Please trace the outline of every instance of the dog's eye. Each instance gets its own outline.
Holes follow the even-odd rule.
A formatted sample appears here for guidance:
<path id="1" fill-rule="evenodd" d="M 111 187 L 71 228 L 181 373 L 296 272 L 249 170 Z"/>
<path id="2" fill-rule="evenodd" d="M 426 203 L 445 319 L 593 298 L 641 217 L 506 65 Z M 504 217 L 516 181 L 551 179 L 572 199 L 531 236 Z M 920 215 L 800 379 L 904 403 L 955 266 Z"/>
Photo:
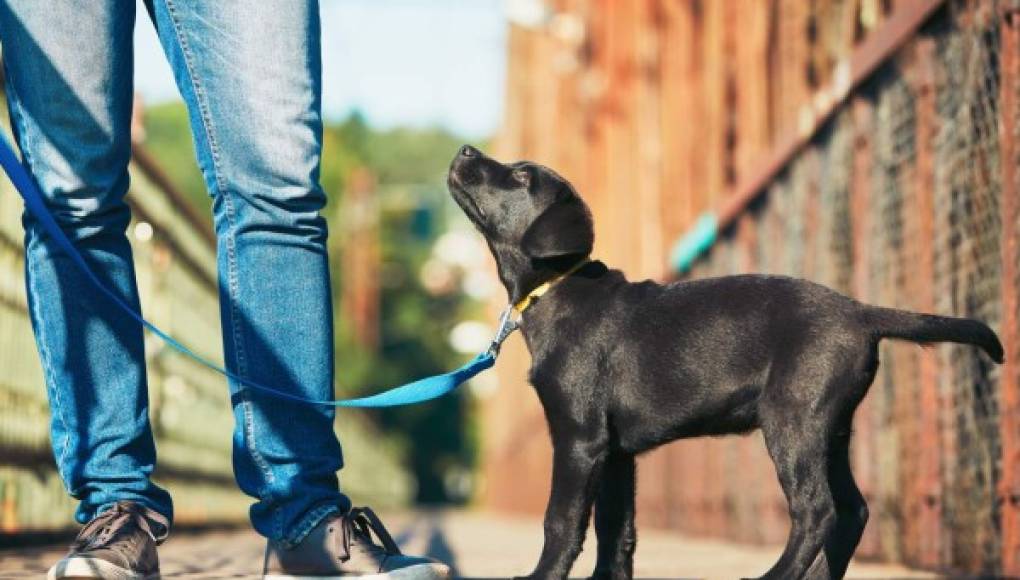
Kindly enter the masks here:
<path id="1" fill-rule="evenodd" d="M 513 171 L 512 175 L 515 180 L 521 184 L 526 186 L 530 184 L 530 174 L 527 170 L 523 169 L 518 169 Z"/>

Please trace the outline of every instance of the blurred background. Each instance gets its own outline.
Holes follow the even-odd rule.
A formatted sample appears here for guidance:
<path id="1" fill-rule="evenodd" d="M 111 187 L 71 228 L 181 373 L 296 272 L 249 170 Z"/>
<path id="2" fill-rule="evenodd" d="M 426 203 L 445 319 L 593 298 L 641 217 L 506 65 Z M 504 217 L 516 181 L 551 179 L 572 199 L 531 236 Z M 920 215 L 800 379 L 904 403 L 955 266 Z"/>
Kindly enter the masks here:
<path id="1" fill-rule="evenodd" d="M 1020 575 L 1020 311 L 1020 0 L 445 0 L 441 2 L 323 0 L 325 145 L 322 182 L 331 199 L 328 207 L 337 319 L 338 396 L 356 396 L 454 367 L 485 347 L 505 298 L 485 247 L 447 196 L 444 171 L 459 145 L 469 141 L 504 159 L 529 158 L 554 167 L 577 186 L 596 212 L 596 256 L 636 279 L 674 280 L 746 272 L 778 273 L 810 278 L 869 303 L 983 319 L 1000 332 L 1008 364 L 995 367 L 974 348 L 883 343 L 879 376 L 855 418 L 854 471 L 873 513 L 859 555 L 931 570 Z M 496 367 L 455 394 L 426 405 L 382 411 L 340 411 L 338 423 L 347 462 L 340 481 L 357 502 L 398 509 L 420 505 L 465 506 L 532 517 L 542 514 L 548 494 L 551 455 L 544 416 L 525 378 L 529 360 L 519 338 L 513 337 Z M 144 311 L 150 320 L 204 354 L 221 359 L 209 201 L 195 162 L 185 113 L 149 22 L 139 19 L 132 236 Z M 19 199 L 5 180 L 0 186 L 0 540 L 67 528 L 72 508 L 52 467 L 45 392 L 25 308 Z M 786 504 L 760 436 L 678 442 L 650 453 L 639 462 L 639 517 L 642 526 L 769 546 L 786 539 Z M 158 478 L 173 489 L 182 523 L 243 522 L 249 500 L 235 490 L 230 468 L 230 416 L 224 381 L 147 337 L 153 422 L 159 450 Z"/>

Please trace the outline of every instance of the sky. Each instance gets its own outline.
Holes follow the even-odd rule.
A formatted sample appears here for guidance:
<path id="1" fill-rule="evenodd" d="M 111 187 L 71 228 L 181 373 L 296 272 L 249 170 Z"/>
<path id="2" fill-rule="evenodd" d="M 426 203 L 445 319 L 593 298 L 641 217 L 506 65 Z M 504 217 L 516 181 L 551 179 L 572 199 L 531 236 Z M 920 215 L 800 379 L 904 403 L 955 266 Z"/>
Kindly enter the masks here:
<path id="1" fill-rule="evenodd" d="M 486 137 L 494 133 L 502 119 L 505 65 L 505 18 L 502 0 L 321 0 L 323 59 L 323 108 L 326 119 L 341 119 L 355 109 L 362 111 L 369 123 L 378 128 L 442 126 L 464 137 Z M 180 99 L 168 65 L 144 9 L 139 6 L 136 30 L 135 87 L 148 105 Z"/>

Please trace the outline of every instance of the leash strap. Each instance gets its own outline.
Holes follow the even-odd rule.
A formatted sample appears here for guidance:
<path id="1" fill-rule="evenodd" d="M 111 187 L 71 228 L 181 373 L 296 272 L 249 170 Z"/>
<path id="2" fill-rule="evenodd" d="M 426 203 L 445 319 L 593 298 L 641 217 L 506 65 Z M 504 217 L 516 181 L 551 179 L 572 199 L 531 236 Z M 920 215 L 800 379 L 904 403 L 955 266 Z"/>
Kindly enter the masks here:
<path id="1" fill-rule="evenodd" d="M 29 212 L 37 219 L 47 234 L 75 264 L 97 289 L 129 316 L 138 322 L 174 349 L 196 362 L 249 388 L 282 398 L 314 405 L 371 408 L 400 406 L 429 401 L 452 391 L 471 378 L 494 365 L 499 346 L 513 329 L 505 332 L 505 322 L 501 320 L 500 331 L 490 347 L 463 366 L 451 372 L 421 379 L 371 396 L 342 400 L 316 400 L 295 395 L 265 386 L 249 379 L 241 377 L 196 353 L 144 318 L 99 279 L 54 219 L 29 172 L 18 159 L 6 138 L 0 133 L 0 163 L 23 199 Z"/>

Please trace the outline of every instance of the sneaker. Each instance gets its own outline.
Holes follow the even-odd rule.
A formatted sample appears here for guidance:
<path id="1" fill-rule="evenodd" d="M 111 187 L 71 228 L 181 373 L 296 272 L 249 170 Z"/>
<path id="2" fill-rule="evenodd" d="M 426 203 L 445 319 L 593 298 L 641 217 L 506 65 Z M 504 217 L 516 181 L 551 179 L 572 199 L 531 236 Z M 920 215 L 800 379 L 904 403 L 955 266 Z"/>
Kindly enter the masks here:
<path id="1" fill-rule="evenodd" d="M 134 502 L 121 501 L 99 514 L 83 527 L 71 545 L 69 554 L 49 569 L 47 580 L 95 579 L 120 580 L 157 580 L 160 576 L 156 546 L 168 537 L 169 521 L 161 514 Z"/>
<path id="2" fill-rule="evenodd" d="M 354 508 L 345 514 L 328 517 L 320 523 L 295 547 L 288 549 L 273 541 L 268 542 L 265 559 L 264 580 L 295 580 L 300 579 L 333 580 L 356 578 L 363 580 L 437 580 L 450 578 L 450 568 L 444 564 L 428 558 L 403 555 L 375 513 L 370 508 Z M 380 541 L 381 546 L 373 541 L 373 535 Z"/>

